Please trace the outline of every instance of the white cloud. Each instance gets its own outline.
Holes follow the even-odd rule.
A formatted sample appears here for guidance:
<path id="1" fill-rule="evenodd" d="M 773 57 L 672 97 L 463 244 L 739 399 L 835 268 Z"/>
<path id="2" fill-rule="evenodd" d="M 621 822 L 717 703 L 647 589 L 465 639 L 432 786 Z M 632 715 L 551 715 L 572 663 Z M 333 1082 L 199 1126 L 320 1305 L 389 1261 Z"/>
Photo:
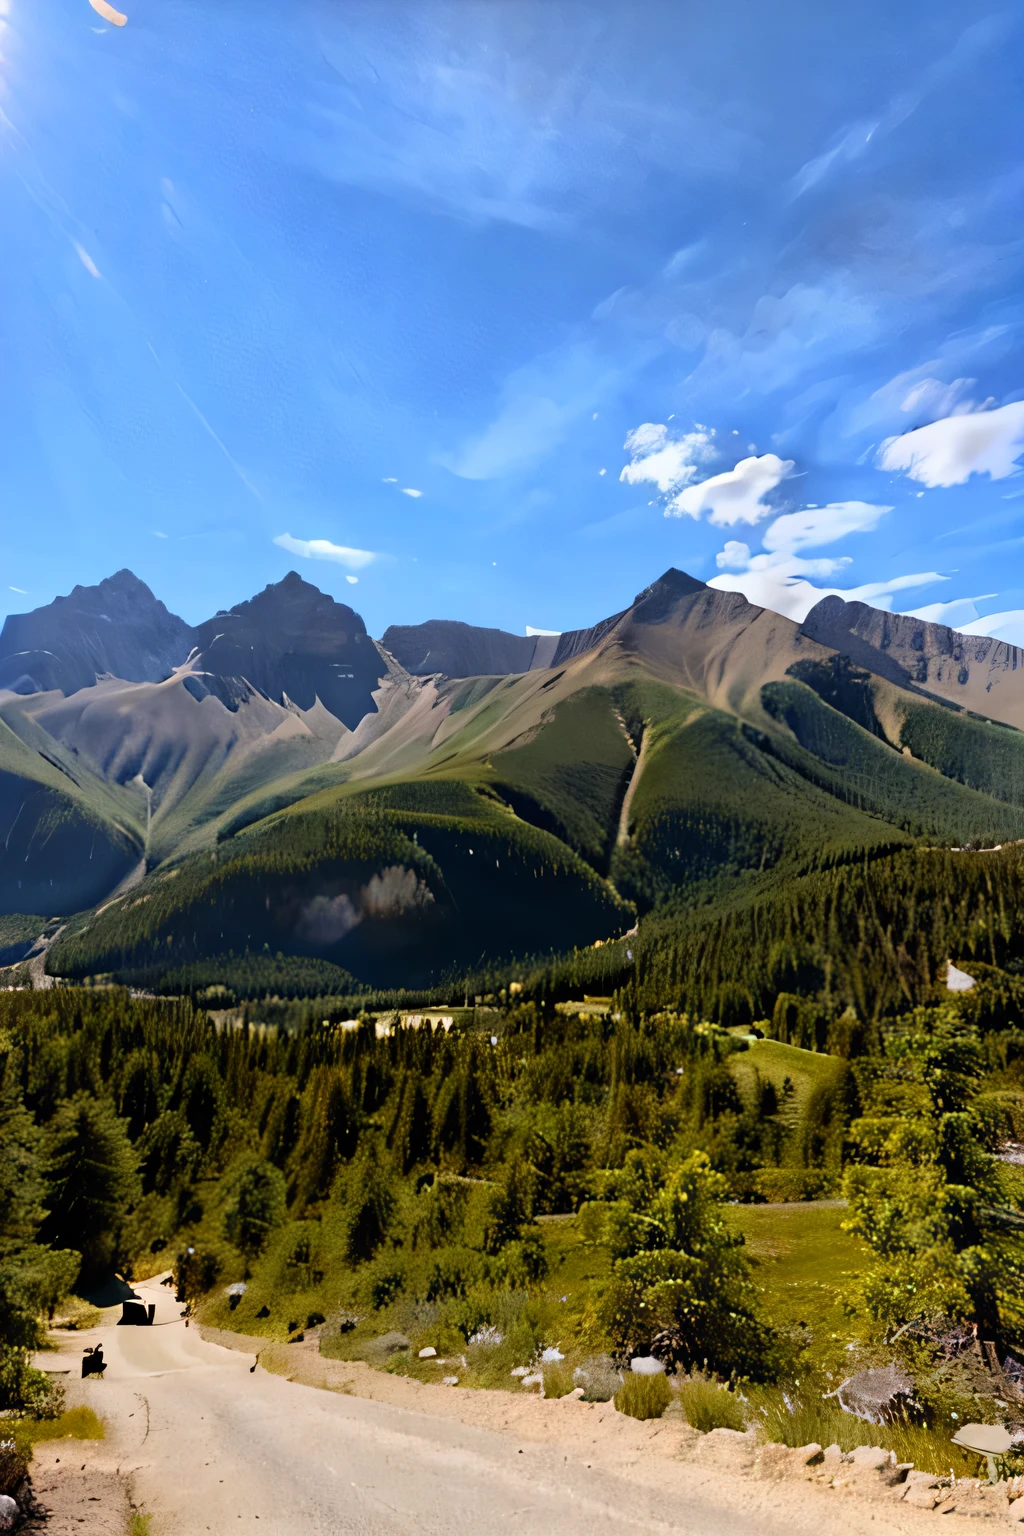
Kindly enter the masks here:
<path id="1" fill-rule="evenodd" d="M 153 536 L 159 539 L 166 540 L 169 536 L 164 532 L 156 530 L 152 530 Z"/>
<path id="2" fill-rule="evenodd" d="M 739 522 L 755 523 L 770 514 L 771 508 L 761 499 L 775 488 L 794 467 L 794 460 L 783 460 L 773 453 L 741 459 L 733 469 L 712 477 L 697 485 L 688 486 L 675 496 L 666 511 L 666 515 L 687 515 L 699 519 L 705 511 L 710 513 L 709 521 L 717 526 L 732 526 Z"/>
<path id="3" fill-rule="evenodd" d="M 964 483 L 974 473 L 987 474 L 994 480 L 1010 476 L 1017 467 L 1016 461 L 1024 450 L 1024 401 L 1018 401 L 996 409 L 964 410 L 884 442 L 877 458 L 878 467 L 886 470 L 906 472 L 911 478 L 929 487 L 948 486 Z"/>
<path id="4" fill-rule="evenodd" d="M 382 483 L 389 484 L 397 484 L 397 477 L 383 477 Z"/>
<path id="5" fill-rule="evenodd" d="M 977 602 L 988 600 L 998 594 L 990 593 L 971 598 L 956 599 L 948 602 L 937 602 L 912 610 L 903 610 L 910 616 L 929 622 L 945 625 L 962 631 L 962 626 L 978 619 Z"/>
<path id="6" fill-rule="evenodd" d="M 324 539 L 303 540 L 295 538 L 288 532 L 273 538 L 275 544 L 291 553 L 307 559 L 331 561 L 358 571 L 367 566 L 377 558 L 374 552 L 338 545 Z"/>
<path id="7" fill-rule="evenodd" d="M 82 264 L 90 275 L 97 279 L 101 279 L 101 274 L 89 254 L 81 245 L 76 242 L 74 248 Z"/>
<path id="8" fill-rule="evenodd" d="M 703 427 L 678 437 L 671 437 L 666 424 L 644 423 L 628 433 L 623 447 L 631 454 L 631 461 L 620 473 L 620 481 L 628 484 L 653 483 L 662 494 L 674 493 L 694 480 L 700 466 L 714 457 L 716 452 L 710 433 Z"/>
<path id="9" fill-rule="evenodd" d="M 549 629 L 535 627 L 527 625 L 525 631 L 527 637 L 551 637 L 560 635 L 562 632 Z"/>
<path id="10" fill-rule="evenodd" d="M 353 585 L 358 583 L 359 578 L 357 576 L 349 574 L 350 575 L 346 575 L 346 582 Z"/>
<path id="11" fill-rule="evenodd" d="M 989 615 L 974 622 L 957 626 L 960 633 L 971 636 L 980 636 L 991 637 L 1024 649 L 1024 609 L 1017 609 Z"/>
<path id="12" fill-rule="evenodd" d="M 402 493 L 412 498 L 418 499 L 424 494 L 421 490 L 413 488 L 402 488 Z"/>
<path id="13" fill-rule="evenodd" d="M 819 580 L 833 577 L 852 563 L 850 556 L 805 558 L 799 551 L 826 545 L 851 533 L 871 531 L 891 508 L 862 502 L 843 502 L 776 517 L 763 536 L 764 553 L 753 555 L 748 545 L 731 539 L 715 559 L 723 575 L 713 578 L 708 585 L 720 590 L 741 591 L 753 604 L 773 610 L 799 622 L 824 597 L 833 593 L 849 601 L 861 600 L 883 608 L 890 607 L 895 593 L 944 579 L 936 572 L 911 574 L 845 589 L 816 586 L 811 578 Z"/>
<path id="14" fill-rule="evenodd" d="M 775 519 L 766 530 L 762 541 L 765 549 L 775 552 L 794 552 L 802 549 L 820 547 L 852 533 L 873 531 L 882 516 L 893 509 L 889 507 L 857 501 L 849 501 L 818 507 L 809 507 L 797 512 L 783 515 Z"/>
<path id="15" fill-rule="evenodd" d="M 930 417 L 933 421 L 953 414 L 978 382 L 970 378 L 956 378 L 949 385 L 931 376 L 917 380 L 908 391 L 900 403 L 900 410 L 904 413 Z"/>
<path id="16" fill-rule="evenodd" d="M 10 584 L 9 590 L 20 595 L 28 595 L 27 590 Z"/>

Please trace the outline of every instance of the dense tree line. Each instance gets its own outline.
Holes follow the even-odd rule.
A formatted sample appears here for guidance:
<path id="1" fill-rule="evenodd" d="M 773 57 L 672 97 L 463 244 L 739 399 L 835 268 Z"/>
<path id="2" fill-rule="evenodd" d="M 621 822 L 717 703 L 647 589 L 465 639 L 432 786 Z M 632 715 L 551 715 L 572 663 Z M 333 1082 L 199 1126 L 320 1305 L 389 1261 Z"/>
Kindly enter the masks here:
<path id="1" fill-rule="evenodd" d="M 765 1376 L 780 1367 L 779 1345 L 750 1285 L 749 1263 L 723 1216 L 723 1200 L 814 1173 L 817 1189 L 847 1190 L 852 1222 L 878 1256 L 854 1301 L 886 1329 L 940 1313 L 971 1319 L 1014 1342 L 1022 1325 L 1019 1237 L 1003 1213 L 1019 1202 L 989 1154 L 1000 1138 L 1024 1131 L 1024 1047 L 1018 979 L 990 968 L 966 996 L 865 1020 L 848 1008 L 829 1036 L 834 1063 L 798 1101 L 790 1083 L 767 1079 L 746 1065 L 746 1040 L 675 1011 L 644 1012 L 632 983 L 601 1014 L 560 1013 L 533 1001 L 497 1010 L 484 1030 L 399 1029 L 382 1034 L 368 1017 L 354 1030 L 311 1021 L 293 1029 L 219 1028 L 189 1003 L 69 989 L 0 995 L 0 1299 L 5 1400 L 31 1395 L 25 1352 L 38 1338 L 39 1318 L 62 1292 L 114 1266 L 129 1274 L 173 1264 L 190 1295 L 252 1273 L 306 1296 L 311 1315 L 326 1313 L 344 1293 L 380 1310 L 404 1297 L 442 1308 L 467 1328 L 479 1326 L 494 1296 L 539 1283 L 547 1260 L 537 1215 L 579 1211 L 584 1235 L 609 1253 L 612 1276 L 593 1298 L 604 1339 L 619 1354 L 658 1345 L 681 1362 L 706 1358 L 721 1371 Z"/>

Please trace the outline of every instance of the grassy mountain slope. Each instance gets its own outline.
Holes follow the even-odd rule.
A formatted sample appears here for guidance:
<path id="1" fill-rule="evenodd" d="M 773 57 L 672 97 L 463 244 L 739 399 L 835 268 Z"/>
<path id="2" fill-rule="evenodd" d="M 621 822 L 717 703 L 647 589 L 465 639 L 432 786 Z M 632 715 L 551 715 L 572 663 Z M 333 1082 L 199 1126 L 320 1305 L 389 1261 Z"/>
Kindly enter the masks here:
<path id="1" fill-rule="evenodd" d="M 459 781 L 400 784 L 359 796 L 327 790 L 224 842 L 214 853 L 199 854 L 156 876 L 82 925 L 73 925 L 52 950 L 51 968 L 72 976 L 172 969 L 230 951 L 319 956 L 370 985 L 426 984 L 456 967 L 471 967 L 481 956 L 557 950 L 624 932 L 634 913 L 575 853 L 549 834 L 519 820 L 498 800 Z"/>
<path id="2" fill-rule="evenodd" d="M 99 776 L 151 788 L 148 853 L 153 882 L 56 946 L 52 962 L 76 975 L 200 964 L 232 950 L 323 962 L 369 986 L 420 985 L 479 963 L 593 944 L 631 926 L 630 902 L 643 913 L 752 898 L 819 871 L 923 844 L 963 846 L 1024 838 L 1024 738 L 852 665 L 781 617 L 670 571 L 621 614 L 573 640 L 562 665 L 499 678 L 412 678 L 393 665 L 374 694 L 375 709 L 349 731 L 315 705 L 305 712 L 250 691 L 244 698 L 195 697 L 178 677 L 159 685 L 104 685 L 35 710 L 66 755 L 74 745 Z M 18 909 L 46 905 L 19 894 Z M 245 894 L 250 875 L 261 899 Z"/>
<path id="3" fill-rule="evenodd" d="M 129 797 L 119 794 L 78 764 L 54 750 L 43 755 L 34 742 L 24 740 L 0 718 L 0 912 L 64 913 L 85 907 L 101 899 L 139 863 L 143 838 Z"/>

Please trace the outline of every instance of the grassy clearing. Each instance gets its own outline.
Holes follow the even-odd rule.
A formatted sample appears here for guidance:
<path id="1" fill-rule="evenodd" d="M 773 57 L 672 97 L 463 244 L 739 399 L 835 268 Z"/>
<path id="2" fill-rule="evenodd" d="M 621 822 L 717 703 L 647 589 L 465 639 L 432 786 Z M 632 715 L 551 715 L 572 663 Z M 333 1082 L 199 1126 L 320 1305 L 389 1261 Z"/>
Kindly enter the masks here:
<path id="1" fill-rule="evenodd" d="M 850 1360 L 845 1348 L 855 1334 L 840 1298 L 846 1275 L 868 1260 L 868 1250 L 864 1244 L 841 1229 L 846 1213 L 844 1208 L 809 1202 L 793 1207 L 766 1205 L 734 1206 L 729 1209 L 730 1221 L 746 1240 L 749 1252 L 758 1261 L 754 1279 L 762 1288 L 765 1316 L 777 1327 L 801 1335 L 810 1363 L 819 1370 L 847 1371 Z"/>
<path id="2" fill-rule="evenodd" d="M 787 1079 L 794 1089 L 794 1110 L 798 1113 L 802 1110 L 809 1095 L 816 1087 L 832 1083 L 844 1072 L 845 1064 L 840 1058 L 822 1053 L 803 1049 L 774 1040 L 763 1039 L 752 1042 L 746 1051 L 738 1052 L 730 1058 L 729 1065 L 741 1088 L 753 1089 L 755 1072 L 762 1081 L 770 1082 L 781 1096 Z"/>

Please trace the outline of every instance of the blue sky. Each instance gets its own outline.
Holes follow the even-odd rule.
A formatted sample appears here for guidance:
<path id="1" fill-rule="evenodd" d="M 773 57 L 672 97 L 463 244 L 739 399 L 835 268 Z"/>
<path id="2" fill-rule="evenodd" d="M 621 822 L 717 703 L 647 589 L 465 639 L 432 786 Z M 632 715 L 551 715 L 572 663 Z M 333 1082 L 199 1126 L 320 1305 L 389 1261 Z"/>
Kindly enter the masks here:
<path id="1" fill-rule="evenodd" d="M 446 616 L 513 629 L 578 627 L 618 608 L 670 564 L 800 618 L 821 590 L 849 590 L 877 604 L 1024 641 L 1024 356 L 1022 350 L 1024 11 L 954 3 L 753 5 L 390 0 L 122 0 L 128 23 L 112 27 L 84 0 L 0 0 L 0 422 L 0 611 L 21 611 L 126 564 L 193 622 L 295 569 L 363 612 L 370 629 Z"/>

